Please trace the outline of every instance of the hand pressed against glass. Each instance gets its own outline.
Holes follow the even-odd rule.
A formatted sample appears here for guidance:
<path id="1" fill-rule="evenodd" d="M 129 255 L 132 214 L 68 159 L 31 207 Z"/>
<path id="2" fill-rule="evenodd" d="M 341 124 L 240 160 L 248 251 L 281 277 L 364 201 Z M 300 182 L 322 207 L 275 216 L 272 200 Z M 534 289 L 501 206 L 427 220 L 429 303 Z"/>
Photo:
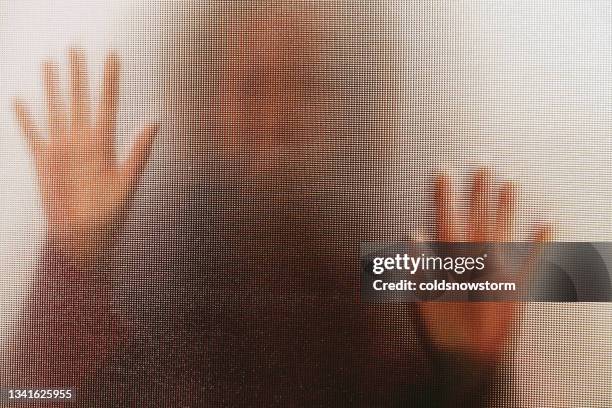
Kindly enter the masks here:
<path id="1" fill-rule="evenodd" d="M 23 103 L 18 100 L 15 104 L 15 111 L 23 133 L 27 140 L 34 158 L 47 222 L 48 239 L 58 245 L 77 261 L 87 263 L 100 254 L 122 221 L 140 176 L 145 168 L 157 128 L 153 125 L 146 126 L 137 137 L 134 147 L 126 161 L 119 164 L 115 152 L 115 142 L 119 89 L 119 58 L 111 53 L 105 62 L 103 85 L 98 109 L 93 116 L 91 109 L 85 58 L 82 52 L 72 49 L 69 54 L 70 66 L 70 106 L 68 112 L 64 107 L 59 89 L 57 68 L 51 61 L 43 64 L 43 75 L 46 97 L 48 121 L 48 138 L 43 138 Z"/>

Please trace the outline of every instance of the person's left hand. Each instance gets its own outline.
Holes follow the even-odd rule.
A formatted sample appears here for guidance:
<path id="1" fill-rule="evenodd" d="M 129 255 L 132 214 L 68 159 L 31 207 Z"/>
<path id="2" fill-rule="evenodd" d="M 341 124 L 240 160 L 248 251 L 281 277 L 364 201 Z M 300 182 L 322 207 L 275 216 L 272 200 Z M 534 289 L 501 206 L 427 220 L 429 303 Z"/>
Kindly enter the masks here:
<path id="1" fill-rule="evenodd" d="M 521 311 L 521 303 L 517 301 L 485 302 L 449 302 L 425 301 L 417 304 L 430 339 L 441 350 L 472 356 L 480 360 L 499 361 L 510 339 Z M 507 181 L 501 185 L 496 204 L 491 203 L 492 182 L 490 173 L 486 170 L 480 170 L 474 176 L 470 199 L 467 232 L 459 233 L 456 216 L 453 211 L 453 200 L 449 178 L 445 175 L 438 176 L 435 187 L 437 240 L 441 242 L 512 242 L 516 202 L 516 192 L 513 184 Z M 532 240 L 535 246 L 549 239 L 550 231 L 549 226 L 537 226 Z"/>

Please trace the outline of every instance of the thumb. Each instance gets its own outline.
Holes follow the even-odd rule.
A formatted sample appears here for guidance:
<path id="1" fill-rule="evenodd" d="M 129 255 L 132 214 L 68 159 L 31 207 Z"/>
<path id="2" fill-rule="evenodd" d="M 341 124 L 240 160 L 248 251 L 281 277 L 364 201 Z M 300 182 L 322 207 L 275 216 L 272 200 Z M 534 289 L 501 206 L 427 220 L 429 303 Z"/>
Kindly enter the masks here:
<path id="1" fill-rule="evenodd" d="M 151 125 L 147 125 L 139 134 L 136 140 L 129 156 L 122 166 L 121 175 L 123 186 L 129 192 L 133 191 L 144 170 L 148 161 L 154 140 L 159 128 L 158 124 L 153 124 Z"/>
<path id="2" fill-rule="evenodd" d="M 14 110 L 21 130 L 35 158 L 38 156 L 42 148 L 42 143 L 36 126 L 25 105 L 20 100 L 14 100 Z"/>

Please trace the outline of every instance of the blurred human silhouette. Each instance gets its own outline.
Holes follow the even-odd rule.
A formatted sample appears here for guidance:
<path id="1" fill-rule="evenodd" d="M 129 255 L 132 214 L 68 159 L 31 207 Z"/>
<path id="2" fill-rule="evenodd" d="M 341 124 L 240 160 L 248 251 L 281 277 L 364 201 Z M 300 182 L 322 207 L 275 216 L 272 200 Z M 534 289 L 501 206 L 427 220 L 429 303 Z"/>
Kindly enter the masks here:
<path id="1" fill-rule="evenodd" d="M 272 13 L 234 19 L 228 24 L 226 53 L 217 86 L 215 117 L 197 119 L 218 121 L 219 161 L 207 180 L 173 198 L 174 204 L 160 210 L 160 217 L 123 248 L 130 257 L 123 270 L 136 275 L 140 286 L 134 289 L 134 322 L 126 321 L 114 310 L 111 286 L 117 272 L 102 262 L 123 226 L 138 181 L 144 170 L 157 127 L 148 125 L 138 137 L 128 159 L 120 164 L 115 157 L 119 62 L 113 54 L 107 59 L 100 107 L 94 120 L 91 113 L 83 53 L 70 51 L 70 113 L 61 106 L 56 70 L 51 63 L 44 66 L 50 136 L 44 139 L 20 101 L 15 111 L 35 159 L 47 221 L 47 244 L 30 297 L 28 317 L 16 339 L 15 368 L 8 376 L 12 384 L 51 387 L 76 386 L 82 400 L 94 406 L 375 406 L 472 406 L 486 402 L 521 311 L 518 303 L 421 303 L 417 305 L 366 305 L 360 303 L 356 251 L 360 242 L 380 237 L 371 222 L 379 210 L 369 202 L 373 190 L 347 191 L 336 182 L 352 177 L 337 161 L 356 158 L 349 170 L 367 174 L 378 161 L 363 158 L 381 152 L 364 142 L 362 156 L 345 157 L 347 146 L 330 143 L 336 130 L 326 107 L 334 103 L 318 36 L 326 27 L 306 14 L 282 15 Z M 437 241 L 511 242 L 517 191 L 510 181 L 497 187 L 487 169 L 475 173 L 470 193 L 467 231 L 460 230 L 448 176 L 438 175 L 434 187 Z M 549 228 L 539 227 L 533 239 L 538 242 L 548 239 Z M 356 173 L 352 176 L 366 184 L 375 182 Z"/>

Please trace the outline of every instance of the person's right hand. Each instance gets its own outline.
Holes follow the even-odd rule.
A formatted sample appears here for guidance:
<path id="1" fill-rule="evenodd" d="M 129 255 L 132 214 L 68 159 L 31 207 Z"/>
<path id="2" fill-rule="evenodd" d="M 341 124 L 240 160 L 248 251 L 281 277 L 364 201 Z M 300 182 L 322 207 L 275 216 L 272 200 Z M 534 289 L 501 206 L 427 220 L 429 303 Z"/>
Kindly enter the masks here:
<path id="1" fill-rule="evenodd" d="M 50 62 L 44 64 L 43 73 L 48 115 L 49 137 L 43 139 L 23 103 L 17 100 L 15 110 L 20 126 L 32 152 L 37 170 L 47 224 L 48 239 L 76 261 L 83 264 L 93 261 L 106 246 L 123 219 L 140 176 L 145 168 L 157 128 L 153 125 L 146 126 L 140 133 L 128 158 L 124 163 L 118 163 L 115 153 L 115 138 L 119 85 L 119 59 L 110 53 L 105 64 L 103 85 L 99 107 L 95 119 L 91 117 L 85 58 L 82 52 L 72 49 L 69 54 L 70 64 L 70 117 L 61 102 L 56 65 Z"/>

